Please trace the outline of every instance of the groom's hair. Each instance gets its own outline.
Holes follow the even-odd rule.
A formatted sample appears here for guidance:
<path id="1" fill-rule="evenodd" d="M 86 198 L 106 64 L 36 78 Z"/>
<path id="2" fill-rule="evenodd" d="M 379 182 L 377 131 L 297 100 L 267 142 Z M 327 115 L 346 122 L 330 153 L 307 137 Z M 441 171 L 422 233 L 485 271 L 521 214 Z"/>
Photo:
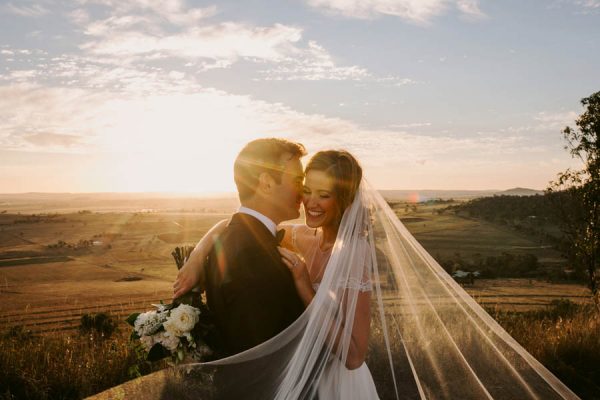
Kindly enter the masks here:
<path id="1" fill-rule="evenodd" d="M 269 173 L 278 184 L 281 183 L 281 179 L 282 173 L 285 167 L 284 163 L 295 157 L 299 158 L 306 155 L 306 150 L 302 144 L 289 141 L 284 139 L 274 138 L 263 138 L 254 140 L 245 145 L 236 158 L 234 165 L 234 178 L 238 191 L 240 202 L 252 197 L 255 193 L 258 186 L 259 176 L 264 172 Z M 286 161 L 282 158 L 287 154 L 291 155 Z"/>

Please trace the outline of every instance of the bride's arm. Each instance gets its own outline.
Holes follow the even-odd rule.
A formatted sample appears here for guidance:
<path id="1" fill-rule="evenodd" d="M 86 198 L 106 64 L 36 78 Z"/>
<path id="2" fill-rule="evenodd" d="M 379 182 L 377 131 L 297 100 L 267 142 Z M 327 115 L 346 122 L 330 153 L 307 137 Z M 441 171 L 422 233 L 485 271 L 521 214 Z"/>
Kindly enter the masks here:
<path id="1" fill-rule="evenodd" d="M 355 369 L 360 367 L 365 360 L 368 347 L 368 342 L 370 331 L 370 304 L 371 300 L 370 291 L 358 291 L 349 346 L 345 364 L 348 369 Z M 280 248 L 282 259 L 292 273 L 297 291 L 306 307 L 315 298 L 315 292 L 312 286 L 306 265 L 296 253 L 284 248 Z M 340 313 L 342 320 L 336 337 L 329 337 L 333 342 L 333 352 L 337 353 L 340 358 L 339 349 L 340 343 L 346 324 L 345 317 L 348 313 L 347 306 L 348 301 L 347 296 L 350 290 L 347 290 L 343 300 Z"/>
<path id="2" fill-rule="evenodd" d="M 358 294 L 349 346 L 345 364 L 347 368 L 351 370 L 359 368 L 365 360 L 368 348 L 368 343 L 370 331 L 371 313 L 371 304 L 370 291 L 358 292 Z M 343 320 L 334 343 L 333 351 L 340 355 L 338 350 L 342 334 L 346 322 Z M 342 308 L 344 318 L 347 312 L 346 307 L 347 299 L 344 299 L 344 305 Z"/>
<path id="3" fill-rule="evenodd" d="M 173 298 L 178 298 L 197 286 L 204 287 L 203 276 L 204 262 L 209 253 L 211 248 L 214 243 L 214 238 L 224 230 L 229 220 L 225 219 L 214 225 L 201 239 L 195 247 L 185 264 L 179 271 L 173 286 L 174 291 Z"/>

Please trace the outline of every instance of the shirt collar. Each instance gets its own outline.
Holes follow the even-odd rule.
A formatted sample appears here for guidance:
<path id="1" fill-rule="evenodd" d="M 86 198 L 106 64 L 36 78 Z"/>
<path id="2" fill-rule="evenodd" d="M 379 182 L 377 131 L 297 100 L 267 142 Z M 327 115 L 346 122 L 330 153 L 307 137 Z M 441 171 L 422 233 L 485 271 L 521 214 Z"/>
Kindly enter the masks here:
<path id="1" fill-rule="evenodd" d="M 264 224 L 271 233 L 275 236 L 276 234 L 276 224 L 269 218 L 255 210 L 249 208 L 244 206 L 240 206 L 238 210 L 239 213 L 243 213 L 254 217 Z"/>

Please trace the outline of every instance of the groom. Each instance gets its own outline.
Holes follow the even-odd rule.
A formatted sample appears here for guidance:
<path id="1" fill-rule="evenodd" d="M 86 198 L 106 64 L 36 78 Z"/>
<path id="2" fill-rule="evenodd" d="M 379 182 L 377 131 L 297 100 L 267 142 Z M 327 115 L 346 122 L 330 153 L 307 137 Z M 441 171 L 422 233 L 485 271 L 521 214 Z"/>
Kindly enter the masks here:
<path id="1" fill-rule="evenodd" d="M 255 346 L 271 338 L 286 328 L 302 314 L 304 306 L 296 291 L 292 277 L 288 269 L 283 263 L 277 249 L 276 226 L 283 221 L 298 218 L 303 186 L 303 172 L 300 158 L 306 154 L 303 145 L 280 139 L 269 138 L 251 141 L 241 150 L 234 163 L 234 177 L 241 205 L 237 213 L 233 215 L 228 225 L 216 240 L 208 257 L 205 271 L 207 305 L 215 316 L 217 328 L 221 336 L 223 356 L 235 354 Z"/>

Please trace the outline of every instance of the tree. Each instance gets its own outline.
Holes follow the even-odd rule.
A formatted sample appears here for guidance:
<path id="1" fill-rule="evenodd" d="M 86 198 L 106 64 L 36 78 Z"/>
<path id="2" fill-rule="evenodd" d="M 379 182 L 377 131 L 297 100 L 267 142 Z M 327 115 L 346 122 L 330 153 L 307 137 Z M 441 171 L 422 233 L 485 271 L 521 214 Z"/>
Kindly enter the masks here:
<path id="1" fill-rule="evenodd" d="M 558 174 L 557 181 L 551 182 L 547 191 L 554 195 L 550 196 L 554 201 L 560 213 L 562 230 L 564 234 L 567 247 L 567 255 L 576 269 L 586 271 L 596 305 L 600 309 L 600 275 L 598 270 L 600 261 L 600 122 L 600 91 L 580 100 L 585 110 L 575 122 L 578 128 L 574 129 L 567 126 L 563 131 L 563 135 L 567 143 L 565 147 L 573 157 L 582 161 L 583 168 L 579 170 L 568 169 Z"/>

